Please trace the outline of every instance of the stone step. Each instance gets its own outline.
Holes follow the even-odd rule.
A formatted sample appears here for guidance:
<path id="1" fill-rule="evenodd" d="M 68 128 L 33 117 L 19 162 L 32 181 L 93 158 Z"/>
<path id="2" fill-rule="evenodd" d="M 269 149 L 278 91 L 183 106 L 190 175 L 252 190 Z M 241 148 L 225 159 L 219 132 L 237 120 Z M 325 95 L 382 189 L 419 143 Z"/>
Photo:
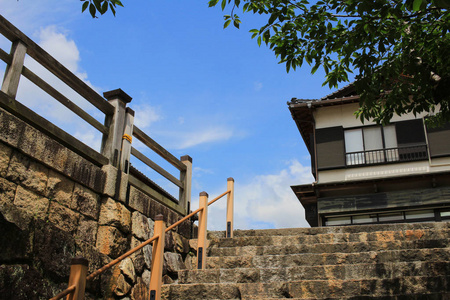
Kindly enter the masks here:
<path id="1" fill-rule="evenodd" d="M 415 295 L 411 294 L 407 295 L 391 296 L 361 296 L 353 297 L 355 296 L 333 298 L 327 297 L 326 300 L 446 300 L 450 299 L 450 293 L 442 293 L 437 293 L 417 294 Z M 249 297 L 245 300 L 260 300 L 264 299 L 265 300 L 284 300 L 287 298 L 273 298 Z M 315 300 L 318 298 L 289 298 L 292 300 Z"/>
<path id="2" fill-rule="evenodd" d="M 178 284 L 207 283 L 251 283 L 285 282 L 305 280 L 350 280 L 398 278 L 410 276 L 443 276 L 450 273 L 450 262 L 446 261 L 436 261 L 434 262 L 397 262 L 379 263 L 359 264 L 306 266 L 263 268 L 246 268 L 224 269 L 188 270 L 179 271 Z"/>
<path id="3" fill-rule="evenodd" d="M 379 231 L 398 231 L 426 229 L 440 230 L 445 229 L 450 229 L 450 222 L 431 222 L 427 223 L 410 223 L 388 224 L 376 224 L 366 225 L 344 226 L 323 227 L 307 228 L 297 228 L 275 229 L 251 230 L 233 230 L 234 237 L 253 236 L 281 236 L 304 235 L 334 234 L 339 233 L 369 233 Z M 208 231 L 208 238 L 225 238 L 225 231 Z"/>
<path id="4" fill-rule="evenodd" d="M 450 246 L 450 238 L 435 239 L 401 240 L 390 240 L 382 242 L 378 241 L 366 242 L 329 243 L 277 245 L 255 246 L 227 247 L 215 247 L 214 245 L 209 248 L 207 252 L 208 257 L 219 256 L 246 256 L 269 255 L 280 255 L 306 253 L 353 253 L 373 251 L 380 251 L 400 249 L 414 249 L 445 248 Z"/>
<path id="5" fill-rule="evenodd" d="M 368 232 L 346 233 L 326 233 L 314 235 L 307 235 L 301 234 L 297 235 L 251 236 L 245 236 L 230 238 L 225 238 L 213 239 L 211 242 L 211 247 L 234 247 L 257 246 L 266 246 L 271 245 L 276 246 L 320 244 L 329 244 L 365 242 L 391 242 L 401 240 L 433 240 L 450 238 L 450 229 L 447 228 L 438 230 L 432 228 L 430 229 L 417 229 L 396 231 L 392 230 Z"/>
<path id="6" fill-rule="evenodd" d="M 268 268 L 276 266 L 281 267 L 289 267 L 315 265 L 333 265 L 350 264 L 373 263 L 398 262 L 431 261 L 450 261 L 450 248 L 433 248 L 429 249 L 415 249 L 395 250 L 373 251 L 354 253 L 306 253 L 296 254 L 256 256 L 241 256 L 207 257 L 206 262 L 206 269 L 212 269 L 252 268 Z M 190 264 L 186 263 L 187 269 L 197 269 L 197 263 L 195 257 L 191 260 Z"/>
<path id="7" fill-rule="evenodd" d="M 435 295 L 436 291 L 440 291 L 442 294 L 450 292 L 450 276 L 409 276 L 407 277 L 380 279 L 338 280 L 310 280 L 287 282 L 253 283 L 224 283 L 164 285 L 162 288 L 162 299 L 175 299 L 180 300 L 191 299 L 258 299 L 281 298 L 316 299 L 327 299 L 332 298 L 341 299 L 350 298 L 357 299 L 361 296 L 381 297 L 386 296 L 402 296 L 402 299 L 410 299 L 409 296 L 413 297 L 420 296 L 424 299 L 429 299 L 427 295 Z"/>

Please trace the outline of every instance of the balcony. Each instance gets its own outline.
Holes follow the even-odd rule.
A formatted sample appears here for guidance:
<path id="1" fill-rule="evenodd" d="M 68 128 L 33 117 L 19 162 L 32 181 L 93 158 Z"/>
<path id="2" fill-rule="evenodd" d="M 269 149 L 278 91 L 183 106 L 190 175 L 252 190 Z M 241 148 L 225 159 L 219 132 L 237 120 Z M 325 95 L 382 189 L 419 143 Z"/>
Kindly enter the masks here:
<path id="1" fill-rule="evenodd" d="M 417 146 L 413 146 L 393 148 L 366 151 L 347 153 L 346 156 L 346 165 L 349 166 L 372 165 L 379 164 L 414 161 L 423 160 L 428 158 L 427 145 L 419 145 Z"/>

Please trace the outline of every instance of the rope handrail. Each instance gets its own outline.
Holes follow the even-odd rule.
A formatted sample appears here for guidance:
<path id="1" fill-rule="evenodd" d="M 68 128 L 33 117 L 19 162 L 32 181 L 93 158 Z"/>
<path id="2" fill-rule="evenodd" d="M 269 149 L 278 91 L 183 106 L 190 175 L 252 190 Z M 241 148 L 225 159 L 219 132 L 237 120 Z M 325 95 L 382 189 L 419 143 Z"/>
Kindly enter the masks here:
<path id="1" fill-rule="evenodd" d="M 61 299 L 66 296 L 74 292 L 76 288 L 76 285 L 72 285 L 65 290 L 61 292 L 49 300 L 57 300 Z"/>
<path id="2" fill-rule="evenodd" d="M 157 235 L 149 239 L 132 249 L 125 253 L 109 263 L 99 269 L 95 271 L 86 278 L 86 282 L 87 281 L 91 280 L 97 276 L 110 268 L 129 256 L 142 248 L 160 237 Z"/>

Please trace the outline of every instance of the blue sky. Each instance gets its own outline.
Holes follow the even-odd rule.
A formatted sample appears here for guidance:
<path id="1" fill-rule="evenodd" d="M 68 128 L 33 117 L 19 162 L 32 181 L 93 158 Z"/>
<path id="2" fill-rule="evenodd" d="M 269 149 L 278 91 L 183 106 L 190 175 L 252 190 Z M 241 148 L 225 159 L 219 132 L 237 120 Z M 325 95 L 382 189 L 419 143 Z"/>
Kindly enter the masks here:
<path id="1" fill-rule="evenodd" d="M 331 92 L 327 87 L 322 87 L 323 73 L 310 74 L 309 66 L 288 74 L 270 50 L 264 46 L 259 47 L 248 31 L 259 26 L 264 20 L 262 16 L 240 15 L 243 22 L 240 30 L 231 27 L 223 29 L 223 12 L 218 8 L 208 8 L 207 0 L 123 1 L 125 8 L 118 8 L 116 18 L 109 12 L 98 19 L 92 19 L 88 13 L 81 14 L 81 2 L 74 0 L 47 0 L 33 1 L 0 0 L 0 13 L 57 59 L 101 94 L 106 91 L 120 88 L 134 98 L 130 105 L 136 112 L 136 124 L 155 140 L 177 157 L 187 154 L 193 158 L 192 208 L 198 208 L 198 194 L 205 190 L 212 198 L 225 191 L 227 177 L 233 177 L 236 183 L 235 200 L 236 229 L 261 228 L 306 227 L 303 208 L 291 190 L 289 185 L 311 183 L 309 156 L 286 104 L 291 98 L 319 98 Z M 101 136 L 22 79 L 18 99 L 71 133 L 95 149 L 99 147 Z M 40 68 L 36 63 L 28 58 L 26 65 L 63 91 L 71 99 L 102 120 L 101 114 L 84 102 Z M 210 208 L 209 229 L 224 230 L 225 216 L 224 199 Z M 145 168 L 140 166 L 144 173 L 175 194 L 174 187 Z M 177 176 L 173 168 L 144 150 L 140 144 L 136 146 Z M 9 51 L 10 43 L 1 36 L 0 45 L 5 51 Z M 0 74 L 6 66 L 0 61 Z"/>

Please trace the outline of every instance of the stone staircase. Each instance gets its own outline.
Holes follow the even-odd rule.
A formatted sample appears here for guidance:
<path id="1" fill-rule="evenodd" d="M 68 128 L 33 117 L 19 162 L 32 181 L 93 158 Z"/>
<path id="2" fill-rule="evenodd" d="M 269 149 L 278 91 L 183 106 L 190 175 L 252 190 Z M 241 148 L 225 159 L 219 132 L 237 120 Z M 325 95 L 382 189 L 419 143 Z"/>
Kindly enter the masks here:
<path id="1" fill-rule="evenodd" d="M 178 283 L 164 285 L 162 289 L 162 299 L 283 299 L 287 298 L 304 299 L 450 299 L 450 222 L 430 223 L 398 224 L 267 230 L 254 230 L 236 231 L 233 239 L 223 238 L 225 232 L 209 232 L 211 243 L 208 249 L 207 270 L 196 270 L 194 263 L 187 265 L 187 269 L 179 271 Z"/>

